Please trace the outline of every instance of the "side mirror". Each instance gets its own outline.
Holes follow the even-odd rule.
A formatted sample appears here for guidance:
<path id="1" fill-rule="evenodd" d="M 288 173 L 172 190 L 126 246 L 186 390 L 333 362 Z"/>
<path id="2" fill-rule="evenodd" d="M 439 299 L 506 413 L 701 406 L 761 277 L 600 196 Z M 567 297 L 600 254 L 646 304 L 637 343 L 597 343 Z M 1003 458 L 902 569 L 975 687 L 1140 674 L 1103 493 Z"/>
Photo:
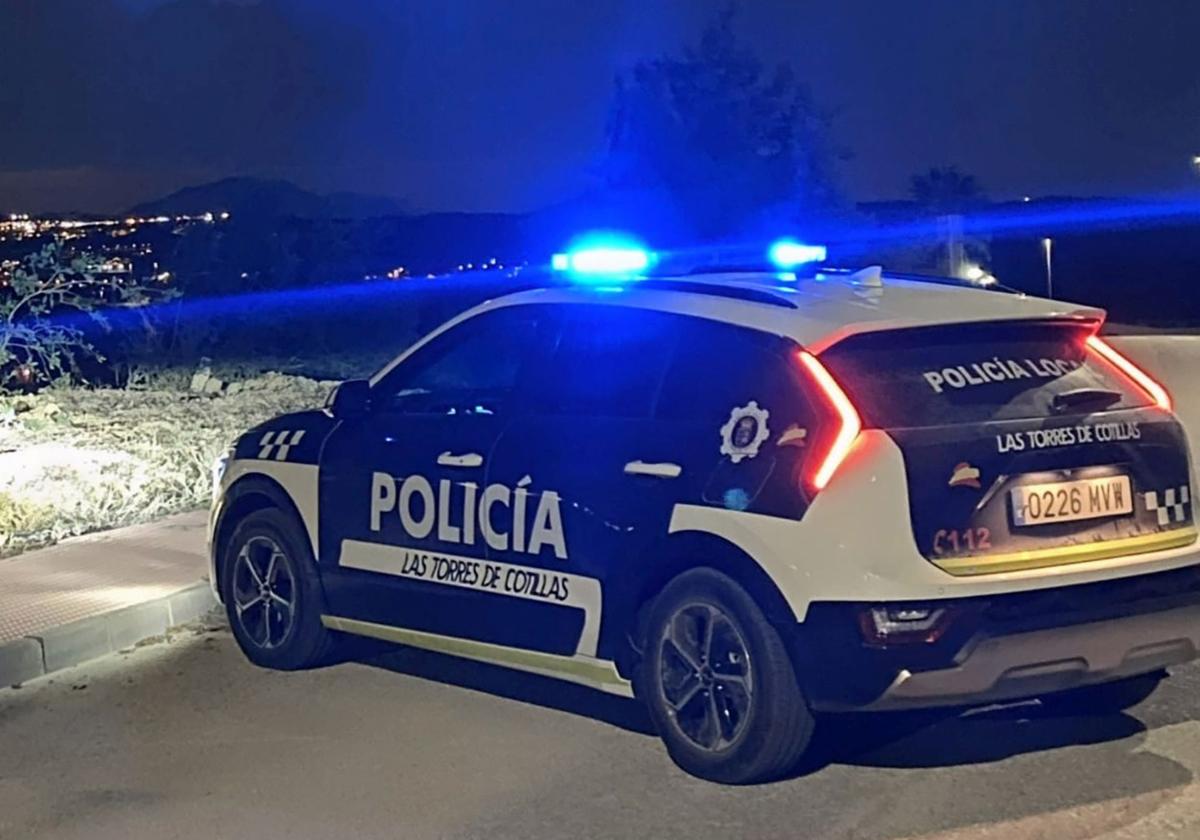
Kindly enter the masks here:
<path id="1" fill-rule="evenodd" d="M 326 403 L 326 408 L 332 416 L 338 419 L 353 419 L 365 416 L 369 412 L 371 395 L 369 384 L 367 380 L 355 379 L 345 381 L 338 385 L 331 393 Z"/>

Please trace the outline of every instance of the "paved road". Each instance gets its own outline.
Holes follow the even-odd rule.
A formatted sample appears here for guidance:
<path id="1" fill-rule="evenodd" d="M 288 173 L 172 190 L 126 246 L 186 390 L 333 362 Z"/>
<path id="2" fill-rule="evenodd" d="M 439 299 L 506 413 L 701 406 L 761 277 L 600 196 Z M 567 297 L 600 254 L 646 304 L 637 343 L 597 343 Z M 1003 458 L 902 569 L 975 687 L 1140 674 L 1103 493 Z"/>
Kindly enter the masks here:
<path id="1" fill-rule="evenodd" d="M 577 688 L 412 651 L 359 650 L 355 661 L 308 673 L 283 674 L 254 669 L 241 658 L 225 629 L 206 627 L 0 693 L 0 839 L 337 838 L 720 838 L 1137 838 L 1200 837 L 1200 667 L 1184 667 L 1128 715 L 1056 717 L 1033 704 L 969 715 L 853 718 L 827 723 L 819 749 L 824 759 L 803 776 L 765 786 L 732 789 L 699 782 L 674 769 L 635 705 Z"/>

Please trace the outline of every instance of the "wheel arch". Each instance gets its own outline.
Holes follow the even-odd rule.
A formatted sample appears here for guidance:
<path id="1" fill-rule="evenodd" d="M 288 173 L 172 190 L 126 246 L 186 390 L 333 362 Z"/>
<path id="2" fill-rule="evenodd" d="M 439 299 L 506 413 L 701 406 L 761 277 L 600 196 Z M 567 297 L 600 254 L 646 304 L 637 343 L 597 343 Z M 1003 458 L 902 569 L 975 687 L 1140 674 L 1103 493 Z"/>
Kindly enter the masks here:
<path id="1" fill-rule="evenodd" d="M 626 616 L 627 640 L 617 658 L 618 668 L 625 677 L 633 673 L 642 648 L 650 604 L 669 582 L 685 572 L 697 568 L 712 568 L 725 574 L 741 586 L 759 606 L 770 622 L 779 626 L 785 626 L 796 621 L 795 615 L 779 588 L 759 563 L 744 549 L 725 537 L 703 531 L 682 531 L 668 535 L 645 552 L 640 561 L 641 567 L 650 570 L 639 582 L 637 589 L 632 591 Z"/>
<path id="2" fill-rule="evenodd" d="M 213 529 L 212 550 L 213 554 L 214 586 L 219 590 L 224 570 L 225 548 L 238 523 L 251 513 L 267 508 L 278 509 L 293 519 L 307 542 L 309 537 L 300 511 L 283 486 L 273 478 L 258 473 L 239 477 L 225 492 L 225 500 L 220 516 Z M 315 546 L 310 546 L 314 551 L 315 557 Z"/>

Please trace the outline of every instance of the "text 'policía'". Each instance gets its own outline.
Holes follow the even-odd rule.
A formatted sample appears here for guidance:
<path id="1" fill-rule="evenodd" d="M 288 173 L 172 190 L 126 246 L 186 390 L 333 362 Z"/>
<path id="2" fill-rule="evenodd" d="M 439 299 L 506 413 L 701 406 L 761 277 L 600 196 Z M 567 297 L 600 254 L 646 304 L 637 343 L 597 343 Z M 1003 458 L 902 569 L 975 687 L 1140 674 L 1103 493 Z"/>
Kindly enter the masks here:
<path id="1" fill-rule="evenodd" d="M 514 489 L 501 484 L 489 484 L 480 492 L 477 484 L 439 480 L 436 491 L 428 479 L 420 475 L 409 475 L 397 486 L 395 479 L 386 473 L 375 472 L 372 476 L 370 512 L 370 528 L 374 533 L 380 531 L 384 514 L 396 511 L 405 533 L 414 540 L 426 539 L 436 534 L 436 539 L 444 543 L 474 545 L 479 534 L 490 548 L 496 551 L 510 551 L 537 555 L 549 547 L 559 560 L 568 558 L 559 495 L 553 491 L 531 492 L 521 485 Z M 511 528 L 509 532 L 494 526 L 492 512 L 497 506 L 511 512 Z"/>

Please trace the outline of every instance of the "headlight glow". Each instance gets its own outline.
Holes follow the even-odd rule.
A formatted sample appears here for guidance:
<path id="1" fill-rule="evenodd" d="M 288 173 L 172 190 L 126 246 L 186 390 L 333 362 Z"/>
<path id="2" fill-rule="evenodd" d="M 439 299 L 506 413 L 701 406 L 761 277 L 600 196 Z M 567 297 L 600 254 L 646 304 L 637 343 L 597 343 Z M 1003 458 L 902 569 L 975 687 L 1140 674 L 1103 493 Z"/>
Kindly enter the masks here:
<path id="1" fill-rule="evenodd" d="M 215 499 L 220 493 L 222 481 L 227 471 L 230 462 L 233 456 L 233 448 L 231 447 L 216 458 L 211 465 L 211 483 L 212 495 Z"/>

